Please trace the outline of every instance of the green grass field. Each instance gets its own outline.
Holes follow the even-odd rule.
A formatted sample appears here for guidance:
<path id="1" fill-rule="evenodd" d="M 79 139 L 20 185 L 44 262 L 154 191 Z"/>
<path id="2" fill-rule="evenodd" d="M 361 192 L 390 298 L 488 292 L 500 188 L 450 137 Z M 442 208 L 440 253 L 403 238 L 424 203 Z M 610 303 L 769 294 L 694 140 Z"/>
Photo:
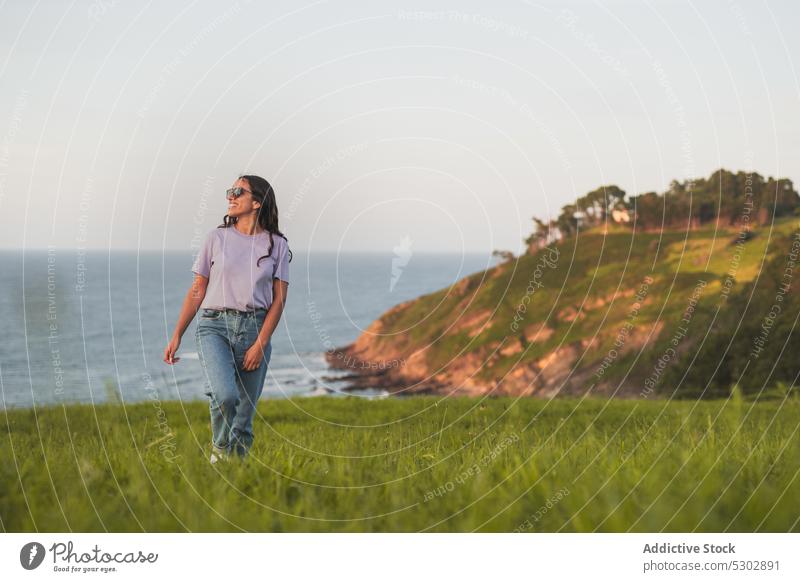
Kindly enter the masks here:
<path id="1" fill-rule="evenodd" d="M 795 397 L 753 403 L 739 398 L 720 401 L 474 399 L 425 397 L 371 401 L 353 397 L 261 401 L 256 422 L 256 441 L 249 461 L 210 465 L 207 459 L 210 430 L 206 403 L 148 402 L 133 405 L 73 406 L 6 411 L 2 416 L 0 512 L 3 531 L 195 531 L 565 531 L 700 531 L 707 532 L 800 531 L 800 440 L 798 432 L 800 400 Z"/>

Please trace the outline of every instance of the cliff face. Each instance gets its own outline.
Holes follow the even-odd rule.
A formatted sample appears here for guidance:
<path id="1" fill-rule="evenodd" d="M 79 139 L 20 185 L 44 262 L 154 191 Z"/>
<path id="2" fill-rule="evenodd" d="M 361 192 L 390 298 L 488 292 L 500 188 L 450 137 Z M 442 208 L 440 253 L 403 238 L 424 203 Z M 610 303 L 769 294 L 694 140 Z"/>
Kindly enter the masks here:
<path id="1" fill-rule="evenodd" d="M 439 391 L 444 386 L 436 384 L 431 377 L 424 350 L 416 349 L 405 335 L 387 340 L 385 334 L 389 333 L 386 323 L 392 316 L 405 310 L 412 302 L 405 302 L 394 307 L 372 323 L 357 339 L 354 343 L 326 354 L 326 359 L 332 368 L 352 371 L 350 386 L 354 388 L 381 387 L 393 393 L 426 393 Z"/>
<path id="2" fill-rule="evenodd" d="M 737 264 L 737 284 L 755 277 L 769 237 L 751 237 L 745 245 L 731 245 L 739 231 L 709 228 L 690 232 L 641 233 L 631 232 L 589 232 L 462 279 L 451 287 L 393 307 L 370 325 L 355 342 L 326 355 L 331 367 L 352 370 L 351 388 L 381 387 L 397 394 L 435 393 L 439 394 L 535 396 L 581 395 L 588 392 L 623 397 L 648 397 L 654 387 L 659 391 L 660 370 L 667 353 L 672 363 L 691 350 L 706 330 L 697 328 L 698 314 L 712 312 L 725 298 L 731 264 Z M 774 232 L 791 228 L 789 221 Z"/>
<path id="3" fill-rule="evenodd" d="M 512 357 L 522 355 L 522 348 L 501 349 L 498 341 L 453 358 L 445 367 L 431 366 L 425 357 L 425 350 L 409 346 L 405 348 L 390 343 L 386 352 L 368 333 L 379 333 L 382 328 L 381 320 L 377 320 L 356 342 L 338 349 L 326 358 L 333 368 L 353 370 L 353 374 L 349 379 L 351 388 L 383 388 L 394 394 L 455 394 L 467 396 L 490 394 L 496 396 L 531 396 L 552 397 L 560 395 L 580 395 L 592 388 L 594 392 L 624 397 L 636 396 L 631 388 L 597 380 L 592 369 L 578 365 L 587 342 L 580 342 L 556 348 L 531 362 Z M 660 321 L 649 339 L 644 332 L 637 332 L 634 338 L 620 352 L 626 354 L 653 342 L 664 323 Z M 511 361 L 511 369 L 494 379 L 487 380 L 479 375 L 481 369 L 502 359 Z"/>

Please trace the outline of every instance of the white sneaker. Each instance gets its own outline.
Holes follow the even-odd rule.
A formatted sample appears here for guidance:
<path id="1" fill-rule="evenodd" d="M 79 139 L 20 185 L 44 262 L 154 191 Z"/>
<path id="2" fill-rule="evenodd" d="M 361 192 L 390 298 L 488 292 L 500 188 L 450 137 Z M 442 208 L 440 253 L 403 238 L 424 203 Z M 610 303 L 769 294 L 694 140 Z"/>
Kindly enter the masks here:
<path id="1" fill-rule="evenodd" d="M 221 461 L 229 461 L 229 456 L 225 450 L 212 445 L 212 452 L 210 456 L 209 460 L 212 465 L 217 463 Z"/>

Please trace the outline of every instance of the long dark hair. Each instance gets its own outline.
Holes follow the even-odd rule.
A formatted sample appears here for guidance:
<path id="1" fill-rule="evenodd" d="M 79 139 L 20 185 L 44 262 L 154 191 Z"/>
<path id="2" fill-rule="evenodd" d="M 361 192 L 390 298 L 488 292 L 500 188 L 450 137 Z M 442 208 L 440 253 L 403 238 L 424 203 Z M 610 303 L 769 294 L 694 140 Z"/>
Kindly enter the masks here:
<path id="1" fill-rule="evenodd" d="M 266 255 L 261 256 L 256 263 L 260 266 L 260 261 L 271 256 L 273 245 L 273 234 L 277 234 L 286 240 L 288 246 L 288 239 L 278 228 L 278 212 L 274 190 L 267 180 L 259 176 L 253 175 L 240 175 L 237 179 L 243 179 L 248 182 L 253 198 L 261 203 L 257 216 L 258 224 L 265 230 L 269 232 L 270 244 Z M 223 218 L 223 223 L 217 228 L 229 228 L 239 220 L 226 214 Z M 292 251 L 288 249 L 289 263 L 292 259 Z"/>

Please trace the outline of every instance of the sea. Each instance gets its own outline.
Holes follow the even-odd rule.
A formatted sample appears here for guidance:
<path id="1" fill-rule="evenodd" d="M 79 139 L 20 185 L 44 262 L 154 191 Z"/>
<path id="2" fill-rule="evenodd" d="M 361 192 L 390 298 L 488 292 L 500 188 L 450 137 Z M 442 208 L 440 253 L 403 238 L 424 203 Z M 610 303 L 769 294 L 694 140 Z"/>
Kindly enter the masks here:
<path id="1" fill-rule="evenodd" d="M 50 248 L 0 251 L 0 395 L 3 408 L 32 407 L 70 403 L 136 402 L 147 400 L 207 400 L 203 393 L 205 377 L 197 355 L 194 320 L 184 333 L 176 365 L 163 363 L 163 355 L 193 276 L 191 251 L 141 251 Z M 340 397 L 349 393 L 375 399 L 388 396 L 384 390 L 350 391 L 344 378 L 347 372 L 330 369 L 324 358 L 325 351 L 351 343 L 379 316 L 396 304 L 451 286 L 467 275 L 488 269 L 498 262 L 491 254 L 465 254 L 293 251 L 286 308 L 272 339 L 273 350 L 262 398 L 283 398 L 299 396 Z"/>

